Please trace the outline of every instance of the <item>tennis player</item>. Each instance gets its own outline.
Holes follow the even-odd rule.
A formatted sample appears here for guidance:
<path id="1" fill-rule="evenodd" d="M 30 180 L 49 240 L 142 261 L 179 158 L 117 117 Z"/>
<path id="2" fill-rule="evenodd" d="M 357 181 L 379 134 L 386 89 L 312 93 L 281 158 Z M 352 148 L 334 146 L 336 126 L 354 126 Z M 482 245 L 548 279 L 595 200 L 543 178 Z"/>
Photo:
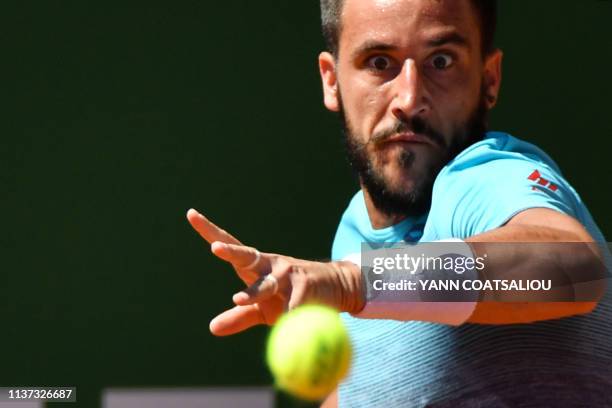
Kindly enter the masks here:
<path id="1" fill-rule="evenodd" d="M 343 312 L 355 350 L 351 374 L 323 405 L 346 407 L 612 407 L 612 346 L 612 305 L 606 286 L 598 288 L 600 295 L 588 302 L 512 303 L 486 302 L 428 303 L 397 309 L 373 308 L 366 295 L 366 282 L 354 254 L 360 254 L 362 242 L 428 242 L 452 239 L 477 255 L 481 252 L 477 242 L 604 242 L 604 238 L 576 191 L 570 186 L 553 160 L 536 146 L 511 135 L 487 130 L 487 115 L 497 102 L 502 76 L 502 52 L 493 46 L 496 18 L 495 0 L 321 0 L 322 24 L 328 50 L 318 56 L 325 107 L 342 115 L 350 162 L 358 174 L 361 190 L 352 198 L 340 222 L 333 245 L 332 262 L 316 262 L 263 252 L 245 245 L 193 209 L 186 214 L 191 224 L 211 245 L 212 253 L 231 264 L 248 287 L 232 297 L 236 306 L 213 319 L 209 328 L 216 335 L 231 335 L 258 324 L 273 324 L 283 311 L 311 300 L 330 304 Z M 558 261 L 558 270 L 570 277 L 591 269 L 602 255 L 595 252 L 576 261 L 564 258 L 562 246 L 549 255 Z M 489 277 L 502 272 L 518 259 L 535 259 L 539 254 L 524 245 L 507 262 L 485 270 Z"/>

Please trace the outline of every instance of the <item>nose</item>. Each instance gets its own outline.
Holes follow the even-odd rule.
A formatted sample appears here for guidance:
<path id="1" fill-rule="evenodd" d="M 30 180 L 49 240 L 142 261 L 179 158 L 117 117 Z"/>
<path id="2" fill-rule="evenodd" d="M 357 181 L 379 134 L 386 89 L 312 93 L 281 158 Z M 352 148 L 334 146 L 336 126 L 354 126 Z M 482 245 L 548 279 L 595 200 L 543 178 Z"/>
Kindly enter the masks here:
<path id="1" fill-rule="evenodd" d="M 398 119 L 403 121 L 407 121 L 416 116 L 422 115 L 426 112 L 427 108 L 426 104 L 422 96 L 422 85 L 414 59 L 406 59 L 401 71 L 394 80 L 395 82 L 393 90 L 394 96 L 390 106 L 392 114 Z"/>

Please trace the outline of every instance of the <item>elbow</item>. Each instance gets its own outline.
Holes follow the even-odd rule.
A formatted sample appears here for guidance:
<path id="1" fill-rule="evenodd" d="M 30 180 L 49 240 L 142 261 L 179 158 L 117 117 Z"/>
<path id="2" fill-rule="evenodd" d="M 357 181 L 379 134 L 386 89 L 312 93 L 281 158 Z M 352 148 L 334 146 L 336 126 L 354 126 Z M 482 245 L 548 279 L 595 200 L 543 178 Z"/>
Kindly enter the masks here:
<path id="1" fill-rule="evenodd" d="M 592 311 L 597 304 L 604 296 L 607 290 L 609 273 L 606 267 L 604 258 L 596 244 L 585 244 L 572 251 L 576 264 L 566 270 L 566 275 L 568 279 L 572 284 L 574 295 L 574 302 L 583 304 L 582 308 L 588 312 Z"/>
<path id="2" fill-rule="evenodd" d="M 568 315 L 568 316 L 575 315 L 581 315 L 588 314 L 592 312 L 597 308 L 598 302 L 576 302 L 572 305 L 574 306 L 572 311 Z"/>
<path id="3" fill-rule="evenodd" d="M 572 314 L 588 314 L 594 311 L 599 303 L 606 293 L 607 289 L 608 281 L 604 274 L 595 279 L 587 282 L 578 283 L 574 285 L 575 299 L 573 303 L 573 307 L 576 311 Z"/>

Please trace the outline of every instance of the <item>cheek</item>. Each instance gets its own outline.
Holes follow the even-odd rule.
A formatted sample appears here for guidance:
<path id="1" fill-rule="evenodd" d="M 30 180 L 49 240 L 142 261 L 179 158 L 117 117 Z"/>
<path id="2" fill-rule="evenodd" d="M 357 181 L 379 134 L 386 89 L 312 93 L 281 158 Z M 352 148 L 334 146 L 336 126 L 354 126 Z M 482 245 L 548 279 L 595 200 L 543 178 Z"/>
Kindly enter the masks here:
<path id="1" fill-rule="evenodd" d="M 440 125 L 440 131 L 447 135 L 459 126 L 464 125 L 478 106 L 480 99 L 480 82 L 468 79 L 463 81 L 457 81 L 445 87 L 438 87 L 431 93 L 432 97 L 432 104 L 434 108 L 435 115 Z"/>
<path id="2" fill-rule="evenodd" d="M 342 93 L 342 101 L 345 113 L 351 124 L 353 131 L 357 131 L 365 141 L 371 136 L 380 118 L 384 116 L 385 106 L 385 98 L 386 92 L 384 87 L 374 85 L 355 76 L 352 81 L 340 82 Z"/>

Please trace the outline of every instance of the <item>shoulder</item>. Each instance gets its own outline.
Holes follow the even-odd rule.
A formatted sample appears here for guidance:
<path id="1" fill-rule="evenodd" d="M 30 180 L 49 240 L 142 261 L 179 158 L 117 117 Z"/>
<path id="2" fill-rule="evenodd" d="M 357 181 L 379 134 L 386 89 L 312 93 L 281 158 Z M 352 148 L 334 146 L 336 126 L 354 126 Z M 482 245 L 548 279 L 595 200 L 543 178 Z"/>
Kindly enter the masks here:
<path id="1" fill-rule="evenodd" d="M 526 209 L 538 207 L 554 209 L 572 216 L 576 216 L 579 199 L 575 191 L 564 178 L 556 163 L 539 147 L 505 133 L 497 132 L 489 132 L 486 138 L 466 149 L 444 167 L 436 179 L 433 191 L 430 219 L 434 223 L 442 236 L 468 237 L 501 226 L 517 213 Z"/>
<path id="2" fill-rule="evenodd" d="M 441 171 L 440 176 L 444 177 L 445 175 L 464 170 L 470 170 L 476 172 L 485 172 L 493 168 L 524 164 L 532 164 L 545 166 L 557 173 L 561 174 L 560 169 L 551 157 L 539 147 L 533 144 L 515 137 L 509 134 L 501 132 L 488 132 L 484 139 L 472 145 L 463 151 L 455 158 Z"/>
<path id="3" fill-rule="evenodd" d="M 446 190 L 450 187 L 461 190 L 468 190 L 476 187 L 483 188 L 490 192 L 498 190 L 502 191 L 509 185 L 515 183 L 522 184 L 533 184 L 554 189 L 559 186 L 543 184 L 543 180 L 561 182 L 565 183 L 561 171 L 553 159 L 541 149 L 533 144 L 519 139 L 508 134 L 499 132 L 489 132 L 486 138 L 474 144 L 466 149 L 444 167 L 436 178 L 434 188 Z"/>
<path id="4" fill-rule="evenodd" d="M 361 221 L 363 221 L 364 217 L 367 217 L 367 211 L 365 207 L 365 203 L 362 190 L 355 193 L 349 202 L 347 207 L 343 213 L 340 222 L 340 227 L 349 228 L 353 228 L 358 229 Z"/>
<path id="5" fill-rule="evenodd" d="M 332 247 L 332 259 L 336 260 L 344 258 L 347 254 L 357 252 L 357 243 L 361 242 L 361 231 L 363 228 L 360 224 L 367 221 L 367 211 L 366 211 L 363 197 L 363 193 L 361 190 L 354 194 L 342 216 L 336 232 Z"/>

